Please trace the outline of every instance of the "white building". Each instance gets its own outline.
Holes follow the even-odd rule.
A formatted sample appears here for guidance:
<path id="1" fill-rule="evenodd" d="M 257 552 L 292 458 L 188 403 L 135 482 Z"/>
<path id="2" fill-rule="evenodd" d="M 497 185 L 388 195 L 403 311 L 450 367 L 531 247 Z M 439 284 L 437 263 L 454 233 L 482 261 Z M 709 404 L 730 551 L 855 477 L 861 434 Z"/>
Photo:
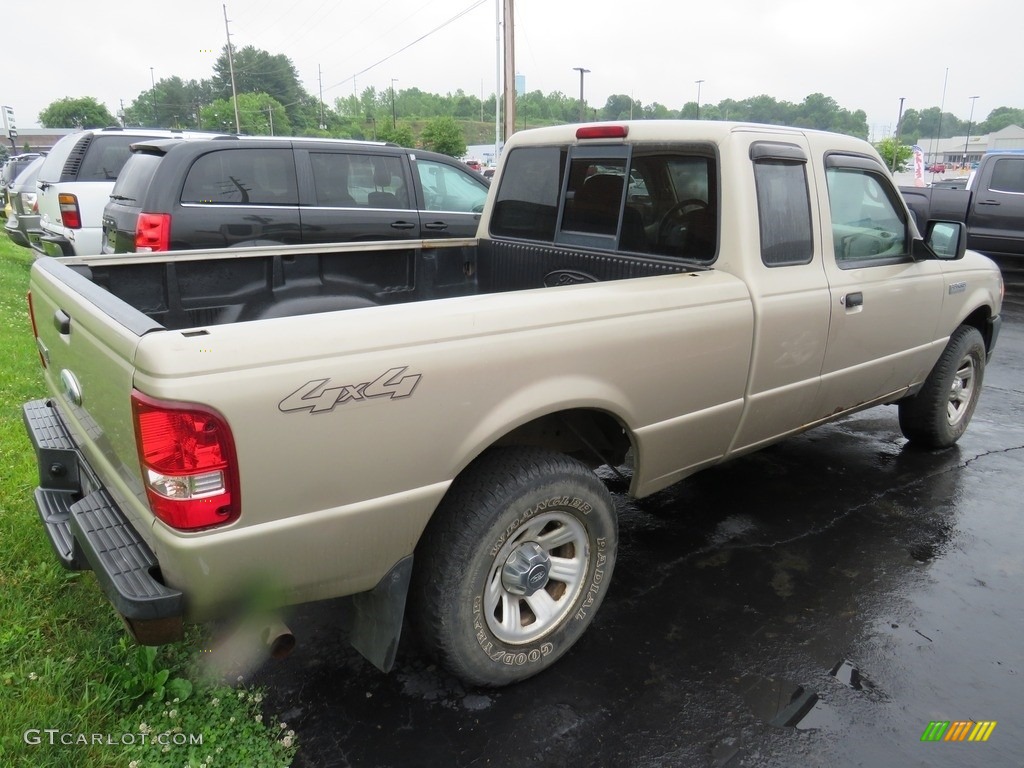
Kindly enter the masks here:
<path id="1" fill-rule="evenodd" d="M 920 138 L 917 144 L 923 149 L 925 166 L 935 163 L 944 163 L 948 165 L 957 166 L 977 162 L 983 154 L 990 151 L 1007 150 L 1024 150 L 1024 128 L 1016 125 L 1012 125 L 990 134 L 954 137 L 941 139 Z"/>

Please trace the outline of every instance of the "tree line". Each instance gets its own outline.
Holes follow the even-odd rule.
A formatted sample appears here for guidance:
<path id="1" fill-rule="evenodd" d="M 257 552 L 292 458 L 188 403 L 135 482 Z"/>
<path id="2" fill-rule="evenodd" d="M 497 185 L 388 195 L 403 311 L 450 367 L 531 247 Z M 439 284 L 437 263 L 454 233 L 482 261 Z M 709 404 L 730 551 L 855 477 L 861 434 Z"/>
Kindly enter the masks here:
<path id="1" fill-rule="evenodd" d="M 240 132 L 252 135 L 288 135 L 387 140 L 411 147 L 416 144 L 457 156 L 465 153 L 465 143 L 492 143 L 496 95 L 482 98 L 460 91 L 443 95 L 428 93 L 416 88 L 379 90 L 373 87 L 324 103 L 302 87 L 294 63 L 286 56 L 249 46 L 234 51 L 234 71 Z M 39 114 L 39 122 L 46 127 L 84 128 L 112 125 L 182 128 L 234 132 L 236 108 L 231 99 L 231 77 L 226 45 L 207 79 L 186 81 L 177 76 L 161 79 L 114 114 L 92 97 L 56 100 Z M 839 132 L 867 139 L 869 131 L 865 111 L 845 109 L 830 97 L 815 92 L 798 104 L 760 95 L 741 100 L 725 99 L 716 104 L 689 102 L 677 110 L 656 102 L 645 104 L 624 94 L 611 95 L 601 107 L 583 104 L 585 120 L 674 119 L 731 120 L 786 125 Z M 581 112 L 579 100 L 560 92 L 531 91 L 516 98 L 516 125 L 517 129 L 579 121 Z M 909 108 L 902 116 L 897 134 L 901 143 L 912 144 L 923 138 L 959 136 L 968 132 L 967 121 L 934 107 L 918 111 Z M 1024 109 L 1001 106 L 970 126 L 971 134 L 989 133 L 1013 124 L 1024 125 Z"/>

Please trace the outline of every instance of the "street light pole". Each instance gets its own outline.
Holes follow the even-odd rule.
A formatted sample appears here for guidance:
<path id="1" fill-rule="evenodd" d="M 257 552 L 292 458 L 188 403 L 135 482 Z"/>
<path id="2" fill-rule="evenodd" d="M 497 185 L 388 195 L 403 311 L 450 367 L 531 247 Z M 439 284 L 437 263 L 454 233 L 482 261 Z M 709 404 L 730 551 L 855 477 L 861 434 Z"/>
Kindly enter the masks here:
<path id="1" fill-rule="evenodd" d="M 893 155 L 891 167 L 891 172 L 895 173 L 896 169 L 897 153 L 899 142 L 899 138 L 905 97 L 899 97 L 900 105 L 893 146 Z"/>
<path id="2" fill-rule="evenodd" d="M 968 98 L 970 98 L 972 102 L 968 124 L 967 137 L 965 141 L 964 156 L 964 164 L 966 167 L 967 161 L 968 145 L 970 137 L 972 120 L 973 120 L 973 114 L 975 103 L 979 96 L 973 96 Z"/>
<path id="3" fill-rule="evenodd" d="M 396 115 L 395 98 L 395 91 L 394 84 L 397 80 L 397 78 L 391 78 L 391 101 L 393 121 L 393 130 L 396 129 L 397 121 Z"/>
<path id="4" fill-rule="evenodd" d="M 156 101 L 155 82 L 154 67 L 150 67 L 151 73 L 151 102 L 153 122 L 154 127 L 158 124 L 157 115 Z"/>
<path id="5" fill-rule="evenodd" d="M 701 85 L 704 81 L 703 79 L 699 79 L 694 82 L 697 84 L 697 91 L 696 114 L 696 119 L 699 120 L 700 118 L 700 101 Z"/>
<path id="6" fill-rule="evenodd" d="M 591 71 L 582 67 L 574 67 L 573 69 L 580 72 L 580 95 L 579 100 L 580 118 L 580 122 L 585 122 L 584 78 L 584 75 Z"/>

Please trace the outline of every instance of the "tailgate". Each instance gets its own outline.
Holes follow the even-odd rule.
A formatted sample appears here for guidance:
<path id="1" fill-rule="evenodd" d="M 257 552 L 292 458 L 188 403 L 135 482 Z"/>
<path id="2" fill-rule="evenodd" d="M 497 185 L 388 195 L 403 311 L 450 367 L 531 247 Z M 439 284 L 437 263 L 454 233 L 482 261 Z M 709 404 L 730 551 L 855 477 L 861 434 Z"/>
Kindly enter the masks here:
<path id="1" fill-rule="evenodd" d="M 38 348 L 45 362 L 44 376 L 49 394 L 63 415 L 70 435 L 102 483 L 131 517 L 141 533 L 146 536 L 151 518 L 142 490 L 131 412 L 134 355 L 141 336 L 161 329 L 160 325 L 89 280 L 75 269 L 49 258 L 40 258 L 33 264 L 29 292 Z"/>

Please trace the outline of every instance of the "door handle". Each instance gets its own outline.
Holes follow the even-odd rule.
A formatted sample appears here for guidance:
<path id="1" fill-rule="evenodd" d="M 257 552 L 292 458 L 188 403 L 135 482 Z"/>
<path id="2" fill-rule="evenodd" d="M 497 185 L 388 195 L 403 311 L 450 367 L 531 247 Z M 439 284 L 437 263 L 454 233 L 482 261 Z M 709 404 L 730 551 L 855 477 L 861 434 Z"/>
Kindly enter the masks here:
<path id="1" fill-rule="evenodd" d="M 54 326 L 60 335 L 66 335 L 70 334 L 71 324 L 71 317 L 61 309 L 57 309 L 54 314 L 53 321 Z"/>
<path id="2" fill-rule="evenodd" d="M 986 200 L 982 200 L 978 201 L 978 205 L 989 205 L 996 206 L 1000 205 L 1000 201 L 992 199 L 988 199 Z"/>
<path id="3" fill-rule="evenodd" d="M 861 291 L 847 294 L 840 299 L 840 302 L 848 309 L 864 305 L 863 304 L 863 295 Z"/>
<path id="4" fill-rule="evenodd" d="M 441 221 L 424 223 L 424 228 L 430 230 L 444 230 L 448 228 L 447 222 Z"/>
<path id="5" fill-rule="evenodd" d="M 393 222 L 390 226 L 395 229 L 406 230 L 415 228 L 416 224 L 400 220 L 400 221 Z"/>

